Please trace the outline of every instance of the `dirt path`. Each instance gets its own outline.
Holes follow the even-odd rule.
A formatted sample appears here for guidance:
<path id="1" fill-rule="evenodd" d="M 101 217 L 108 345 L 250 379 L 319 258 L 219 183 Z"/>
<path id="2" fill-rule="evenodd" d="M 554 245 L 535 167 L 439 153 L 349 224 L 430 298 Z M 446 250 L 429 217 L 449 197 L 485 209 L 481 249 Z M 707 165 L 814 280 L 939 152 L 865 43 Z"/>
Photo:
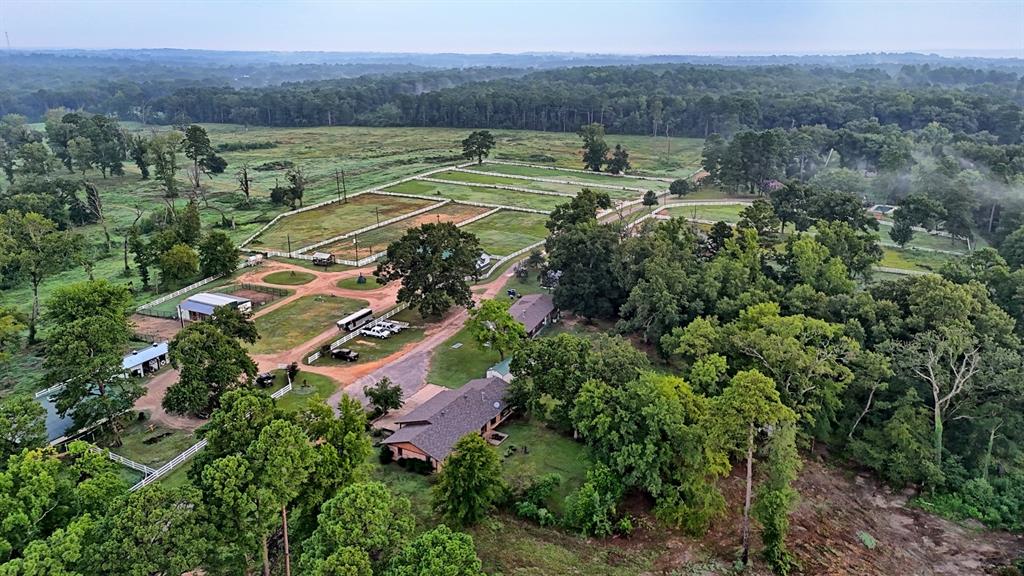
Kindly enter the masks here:
<path id="1" fill-rule="evenodd" d="M 162 400 L 168 388 L 178 380 L 178 370 L 167 368 L 145 383 L 146 394 L 137 400 L 134 406 L 135 410 L 148 412 L 151 422 L 172 428 L 192 431 L 205 422 L 205 420 L 184 416 L 170 415 L 162 408 Z"/>

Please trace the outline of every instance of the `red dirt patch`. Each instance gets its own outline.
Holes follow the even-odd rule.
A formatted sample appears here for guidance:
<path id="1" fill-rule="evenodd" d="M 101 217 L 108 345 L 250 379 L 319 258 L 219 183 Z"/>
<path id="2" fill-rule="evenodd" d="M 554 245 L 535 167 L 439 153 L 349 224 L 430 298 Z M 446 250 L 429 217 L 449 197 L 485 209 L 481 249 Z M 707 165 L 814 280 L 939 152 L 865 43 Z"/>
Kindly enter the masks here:
<path id="1" fill-rule="evenodd" d="M 144 339 L 156 342 L 170 340 L 182 329 L 179 321 L 175 319 L 159 318 L 139 314 L 135 314 L 131 317 L 131 321 L 136 325 L 135 333 Z"/>

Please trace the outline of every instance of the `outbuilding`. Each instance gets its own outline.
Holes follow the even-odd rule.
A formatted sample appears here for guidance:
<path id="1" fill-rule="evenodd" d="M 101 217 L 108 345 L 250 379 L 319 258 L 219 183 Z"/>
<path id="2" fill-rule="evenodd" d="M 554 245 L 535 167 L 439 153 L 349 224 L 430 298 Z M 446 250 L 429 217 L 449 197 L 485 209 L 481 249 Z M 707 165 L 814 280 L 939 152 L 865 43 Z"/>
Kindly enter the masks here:
<path id="1" fill-rule="evenodd" d="M 330 266 L 336 262 L 334 255 L 330 253 L 317 252 L 312 255 L 312 262 L 314 265 L 325 266 Z"/>
<path id="2" fill-rule="evenodd" d="M 203 293 L 196 294 L 185 299 L 177 307 L 179 319 L 182 323 L 206 320 L 213 316 L 215 310 L 223 306 L 232 306 L 243 312 L 251 312 L 252 304 L 249 299 L 222 293 Z"/>
<path id="3" fill-rule="evenodd" d="M 123 357 L 122 366 L 126 374 L 130 376 L 135 376 L 142 377 L 155 372 L 168 363 L 168 342 L 153 343 L 150 347 L 134 350 Z"/>

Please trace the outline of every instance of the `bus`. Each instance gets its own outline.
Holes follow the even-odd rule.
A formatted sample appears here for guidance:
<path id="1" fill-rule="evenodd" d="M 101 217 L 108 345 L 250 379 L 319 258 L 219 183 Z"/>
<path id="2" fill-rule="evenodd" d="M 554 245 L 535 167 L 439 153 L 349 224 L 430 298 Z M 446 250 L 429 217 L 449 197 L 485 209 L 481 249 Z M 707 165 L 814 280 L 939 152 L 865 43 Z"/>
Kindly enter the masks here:
<path id="1" fill-rule="evenodd" d="M 337 321 L 336 324 L 339 330 L 352 331 L 357 329 L 374 319 L 373 311 L 369 308 L 365 308 L 356 312 Z"/>

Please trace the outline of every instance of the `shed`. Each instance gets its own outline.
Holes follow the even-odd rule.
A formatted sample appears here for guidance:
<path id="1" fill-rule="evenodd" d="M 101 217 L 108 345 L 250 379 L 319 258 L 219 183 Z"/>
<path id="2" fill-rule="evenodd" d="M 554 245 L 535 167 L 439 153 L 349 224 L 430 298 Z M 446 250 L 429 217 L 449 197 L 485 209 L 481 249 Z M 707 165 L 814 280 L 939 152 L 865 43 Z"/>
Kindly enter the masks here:
<path id="1" fill-rule="evenodd" d="M 335 258 L 333 254 L 321 252 L 317 252 L 312 255 L 312 262 L 314 265 L 329 266 L 335 263 Z"/>
<path id="2" fill-rule="evenodd" d="M 200 321 L 210 318 L 217 308 L 224 306 L 232 306 L 244 312 L 251 311 L 252 304 L 249 299 L 221 293 L 204 293 L 196 294 L 185 299 L 178 306 L 178 315 L 182 323 L 189 321 Z"/>
<path id="3" fill-rule="evenodd" d="M 156 371 L 169 361 L 168 354 L 168 342 L 153 343 L 150 347 L 134 350 L 123 357 L 122 366 L 126 374 L 141 377 Z"/>
<path id="4" fill-rule="evenodd" d="M 524 325 L 528 336 L 533 337 L 549 324 L 557 321 L 558 311 L 555 306 L 551 294 L 531 294 L 522 297 L 510 306 L 509 312 L 514 319 Z"/>

